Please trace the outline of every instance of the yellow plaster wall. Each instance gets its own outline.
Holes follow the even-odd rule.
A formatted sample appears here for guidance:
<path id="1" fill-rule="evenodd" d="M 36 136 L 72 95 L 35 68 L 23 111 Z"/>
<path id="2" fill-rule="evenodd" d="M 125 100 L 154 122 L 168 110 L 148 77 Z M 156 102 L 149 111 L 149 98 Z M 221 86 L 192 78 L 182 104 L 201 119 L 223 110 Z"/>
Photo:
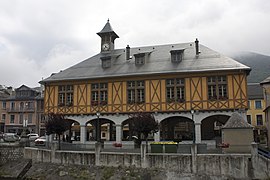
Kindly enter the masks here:
<path id="1" fill-rule="evenodd" d="M 74 114 L 89 113 L 96 113 L 92 110 L 98 108 L 91 108 L 91 83 L 102 82 L 108 82 L 108 107 L 106 111 L 109 113 L 118 112 L 128 112 L 127 103 L 127 80 L 145 80 L 145 110 L 150 112 L 154 102 L 156 106 L 160 102 L 160 109 L 157 111 L 177 111 L 182 110 L 177 108 L 169 110 L 166 101 L 166 78 L 185 78 L 185 96 L 186 98 L 184 111 L 188 111 L 192 108 L 200 110 L 208 110 L 210 106 L 207 95 L 207 76 L 210 74 L 180 74 L 178 75 L 173 75 L 151 76 L 144 77 L 122 78 L 113 79 L 91 80 L 80 82 L 82 81 L 73 81 L 62 83 L 61 82 L 45 85 L 45 113 L 52 112 L 58 112 L 59 109 L 58 104 L 58 85 L 69 84 L 74 84 L 74 105 L 73 110 L 69 112 Z M 243 73 L 238 73 L 232 72 L 227 75 L 228 93 L 228 107 L 223 106 L 223 107 L 218 104 L 220 102 L 211 102 L 212 104 L 216 105 L 209 109 L 221 108 L 226 109 L 234 109 L 247 108 L 247 90 L 246 75 Z M 82 106 L 86 107 L 83 113 L 78 110 L 82 111 Z M 118 109 L 121 105 L 121 111 L 113 109 Z M 85 104 L 82 99 L 86 100 Z M 220 73 L 218 75 L 226 75 Z"/>

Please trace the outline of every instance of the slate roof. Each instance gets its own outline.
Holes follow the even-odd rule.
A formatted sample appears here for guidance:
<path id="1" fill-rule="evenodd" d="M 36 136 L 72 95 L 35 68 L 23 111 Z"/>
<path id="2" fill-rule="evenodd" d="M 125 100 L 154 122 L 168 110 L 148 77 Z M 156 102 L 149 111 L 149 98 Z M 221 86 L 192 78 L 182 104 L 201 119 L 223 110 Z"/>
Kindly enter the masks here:
<path id="1" fill-rule="evenodd" d="M 248 84 L 247 89 L 248 99 L 264 99 L 263 91 L 262 86 L 258 83 L 254 83 L 252 84 Z"/>
<path id="2" fill-rule="evenodd" d="M 226 129 L 242 129 L 253 128 L 253 126 L 252 126 L 247 122 L 246 122 L 240 114 L 236 112 L 234 112 L 223 127 L 221 128 Z"/>
<path id="3" fill-rule="evenodd" d="M 270 76 L 265 79 L 260 83 L 261 85 L 264 84 L 269 84 L 270 82 Z"/>
<path id="4" fill-rule="evenodd" d="M 0 98 L 0 99 L 5 100 L 28 100 L 40 99 L 44 98 L 42 97 L 40 92 L 42 92 L 38 89 L 42 89 L 40 87 L 32 88 L 29 87 L 25 85 L 21 85 L 20 87 L 15 89 L 15 93 L 11 94 L 12 95 L 6 96 L 1 98 L 1 95 Z M 35 94 L 31 94 L 27 96 L 19 96 L 16 94 L 20 92 L 21 91 L 33 91 L 34 93 Z"/>
<path id="5" fill-rule="evenodd" d="M 114 34 L 115 38 L 119 38 L 119 37 L 113 30 L 109 22 L 109 18 L 107 22 L 101 31 L 97 33 L 99 36 L 104 33 L 110 33 Z"/>
<path id="6" fill-rule="evenodd" d="M 249 72 L 251 70 L 248 66 L 244 65 L 209 48 L 201 44 L 199 46 L 200 54 L 196 56 L 194 41 L 189 43 L 171 44 L 164 45 L 150 46 L 130 48 L 130 54 L 132 58 L 130 60 L 126 60 L 126 49 L 118 49 L 111 51 L 108 53 L 100 53 L 81 62 L 67 69 L 55 74 L 40 82 L 41 83 L 69 80 L 80 80 L 100 78 L 119 77 L 126 76 L 145 75 L 169 73 L 187 73 L 202 72 L 213 71 L 236 70 L 245 70 Z M 170 51 L 173 50 L 181 50 L 184 49 L 183 60 L 179 63 L 172 63 Z M 147 57 L 144 65 L 135 65 L 135 59 L 134 54 L 145 53 Z M 109 56 L 113 57 L 112 60 L 111 67 L 107 68 L 102 68 L 100 57 Z"/>

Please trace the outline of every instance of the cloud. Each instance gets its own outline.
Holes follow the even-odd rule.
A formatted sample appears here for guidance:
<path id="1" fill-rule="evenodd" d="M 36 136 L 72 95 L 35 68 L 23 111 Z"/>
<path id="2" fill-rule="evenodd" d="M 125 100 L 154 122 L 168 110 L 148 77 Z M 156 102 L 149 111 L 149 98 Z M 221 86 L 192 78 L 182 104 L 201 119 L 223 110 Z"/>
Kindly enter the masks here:
<path id="1" fill-rule="evenodd" d="M 123 48 L 128 44 L 132 47 L 149 45 L 188 42 L 194 41 L 198 37 L 201 43 L 213 49 L 226 54 L 236 51 L 252 51 L 269 55 L 270 27 L 268 22 L 270 18 L 270 0 L 264 0 L 257 1 L 251 0 L 193 0 L 172 0 L 168 1 L 160 0 L 133 0 L 129 1 L 121 0 L 116 1 L 104 0 L 96 1 L 80 0 L 76 1 L 68 0 L 48 0 L 44 1 L 28 0 L 23 1 L 17 0 L 1 0 L 0 5 L 0 84 L 11 85 L 17 87 L 24 83 L 30 86 L 37 86 L 42 77 L 46 78 L 52 73 L 65 69 L 99 52 L 100 48 L 100 38 L 96 35 L 103 27 L 109 17 L 113 28 L 120 37 L 116 42 L 116 48 Z"/>

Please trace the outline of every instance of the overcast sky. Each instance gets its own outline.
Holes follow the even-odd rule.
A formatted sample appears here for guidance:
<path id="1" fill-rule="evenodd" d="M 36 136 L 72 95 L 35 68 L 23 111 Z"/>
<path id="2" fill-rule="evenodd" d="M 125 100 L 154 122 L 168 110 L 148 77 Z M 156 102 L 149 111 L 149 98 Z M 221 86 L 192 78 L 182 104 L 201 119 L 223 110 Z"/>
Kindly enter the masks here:
<path id="1" fill-rule="evenodd" d="M 128 44 L 133 47 L 174 43 L 191 42 L 198 38 L 200 43 L 223 54 L 228 54 L 241 51 L 250 51 L 270 55 L 270 0 L 146 0 L 34 0 L 0 0 L 0 84 L 17 88 L 23 84 L 31 87 L 38 86 L 41 79 L 50 76 L 53 72 L 58 72 L 100 52 L 100 37 L 95 34 L 101 30 L 109 18 L 114 31 L 121 37 L 115 41 L 116 48 L 124 48 Z"/>

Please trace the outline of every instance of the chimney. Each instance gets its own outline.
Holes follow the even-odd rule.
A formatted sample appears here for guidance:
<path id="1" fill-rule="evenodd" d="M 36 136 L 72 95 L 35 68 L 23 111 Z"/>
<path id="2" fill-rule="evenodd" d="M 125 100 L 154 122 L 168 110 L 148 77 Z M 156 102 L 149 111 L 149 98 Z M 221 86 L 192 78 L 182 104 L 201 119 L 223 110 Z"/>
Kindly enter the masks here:
<path id="1" fill-rule="evenodd" d="M 197 38 L 196 38 L 195 42 L 196 56 L 198 56 L 200 52 L 199 51 L 199 42 Z"/>
<path id="2" fill-rule="evenodd" d="M 129 60 L 130 58 L 130 49 L 129 45 L 127 45 L 126 50 L 126 60 Z"/>

